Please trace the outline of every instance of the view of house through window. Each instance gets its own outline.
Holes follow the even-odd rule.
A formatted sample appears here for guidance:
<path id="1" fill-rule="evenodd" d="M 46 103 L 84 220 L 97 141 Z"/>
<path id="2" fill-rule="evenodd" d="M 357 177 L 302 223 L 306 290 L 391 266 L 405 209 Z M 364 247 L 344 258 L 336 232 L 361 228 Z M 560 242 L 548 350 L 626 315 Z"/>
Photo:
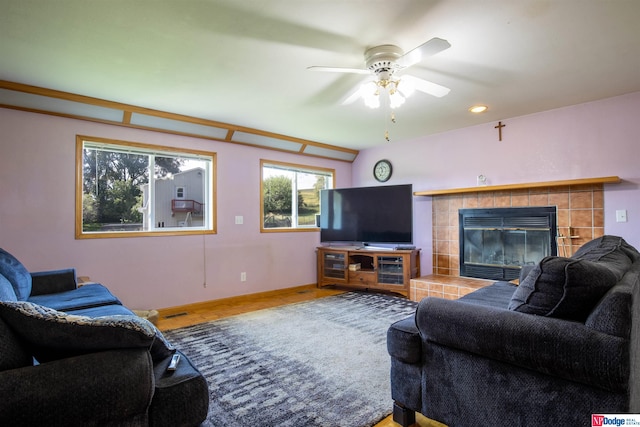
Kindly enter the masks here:
<path id="1" fill-rule="evenodd" d="M 213 178 L 215 154 L 211 153 L 110 140 L 91 137 L 77 137 L 77 164 L 79 180 L 76 190 L 76 237 L 120 237 L 134 233 L 152 234 L 165 233 L 215 232 L 214 215 Z"/>
<path id="2" fill-rule="evenodd" d="M 335 171 L 331 169 L 320 168 L 261 160 L 261 167 L 262 178 L 261 183 L 261 205 L 262 231 L 301 230 L 316 229 L 316 217 L 320 214 L 319 195 L 322 189 L 333 188 Z"/>

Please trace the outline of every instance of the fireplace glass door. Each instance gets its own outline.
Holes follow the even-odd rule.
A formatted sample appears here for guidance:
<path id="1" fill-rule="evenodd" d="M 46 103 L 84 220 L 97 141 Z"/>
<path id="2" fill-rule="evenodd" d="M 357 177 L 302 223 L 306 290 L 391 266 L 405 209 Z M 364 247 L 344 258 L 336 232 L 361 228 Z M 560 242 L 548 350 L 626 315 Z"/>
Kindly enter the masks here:
<path id="1" fill-rule="evenodd" d="M 510 280 L 518 277 L 521 267 L 527 265 L 534 265 L 546 256 L 557 254 L 556 236 L 556 207 L 528 207 L 526 208 L 465 209 L 460 209 L 460 220 L 461 276 L 500 280 Z"/>

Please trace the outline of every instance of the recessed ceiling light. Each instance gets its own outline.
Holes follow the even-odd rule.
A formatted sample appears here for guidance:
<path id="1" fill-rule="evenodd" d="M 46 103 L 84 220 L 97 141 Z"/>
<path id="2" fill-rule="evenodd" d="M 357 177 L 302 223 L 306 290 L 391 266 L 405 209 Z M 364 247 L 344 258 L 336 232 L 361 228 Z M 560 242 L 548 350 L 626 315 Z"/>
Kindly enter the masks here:
<path id="1" fill-rule="evenodd" d="M 488 107 L 485 105 L 475 105 L 469 108 L 469 110 L 470 112 L 475 113 L 482 113 L 488 110 Z"/>

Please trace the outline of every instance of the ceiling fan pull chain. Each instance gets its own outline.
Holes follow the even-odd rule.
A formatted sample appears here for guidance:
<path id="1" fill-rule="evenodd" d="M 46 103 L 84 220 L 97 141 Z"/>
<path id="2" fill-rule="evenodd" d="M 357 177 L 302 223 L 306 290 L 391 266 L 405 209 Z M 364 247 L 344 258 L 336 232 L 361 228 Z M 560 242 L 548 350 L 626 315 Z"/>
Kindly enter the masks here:
<path id="1" fill-rule="evenodd" d="M 389 133 L 389 124 L 388 117 L 390 117 L 386 114 L 384 115 L 388 118 L 386 119 L 385 120 L 385 133 L 384 131 L 385 140 L 388 142 L 390 142 Z"/>
<path id="2" fill-rule="evenodd" d="M 387 142 L 390 142 L 388 127 L 389 129 L 389 121 L 394 124 L 396 123 L 395 112 L 390 110 L 390 114 L 386 114 L 387 118 L 387 120 L 385 120 L 385 138 Z"/>
<path id="3" fill-rule="evenodd" d="M 389 132 L 389 123 L 390 119 L 393 114 L 393 113 L 390 109 L 389 105 L 385 102 L 384 108 L 386 109 L 384 116 L 385 114 L 385 140 L 390 143 Z"/>

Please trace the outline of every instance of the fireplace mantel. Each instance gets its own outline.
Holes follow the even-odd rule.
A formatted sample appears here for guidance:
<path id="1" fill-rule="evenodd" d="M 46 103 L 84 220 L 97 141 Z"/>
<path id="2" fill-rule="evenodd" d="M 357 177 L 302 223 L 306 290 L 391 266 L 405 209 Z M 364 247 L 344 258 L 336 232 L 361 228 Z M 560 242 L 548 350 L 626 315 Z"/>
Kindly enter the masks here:
<path id="1" fill-rule="evenodd" d="M 468 193 L 477 192 L 500 191 L 546 187 L 552 187 L 597 184 L 611 184 L 620 183 L 621 179 L 617 176 L 607 176 L 609 177 L 586 178 L 580 179 L 564 180 L 541 182 L 513 184 L 501 185 L 480 186 L 472 187 L 422 191 L 414 192 L 414 196 L 431 196 Z"/>

